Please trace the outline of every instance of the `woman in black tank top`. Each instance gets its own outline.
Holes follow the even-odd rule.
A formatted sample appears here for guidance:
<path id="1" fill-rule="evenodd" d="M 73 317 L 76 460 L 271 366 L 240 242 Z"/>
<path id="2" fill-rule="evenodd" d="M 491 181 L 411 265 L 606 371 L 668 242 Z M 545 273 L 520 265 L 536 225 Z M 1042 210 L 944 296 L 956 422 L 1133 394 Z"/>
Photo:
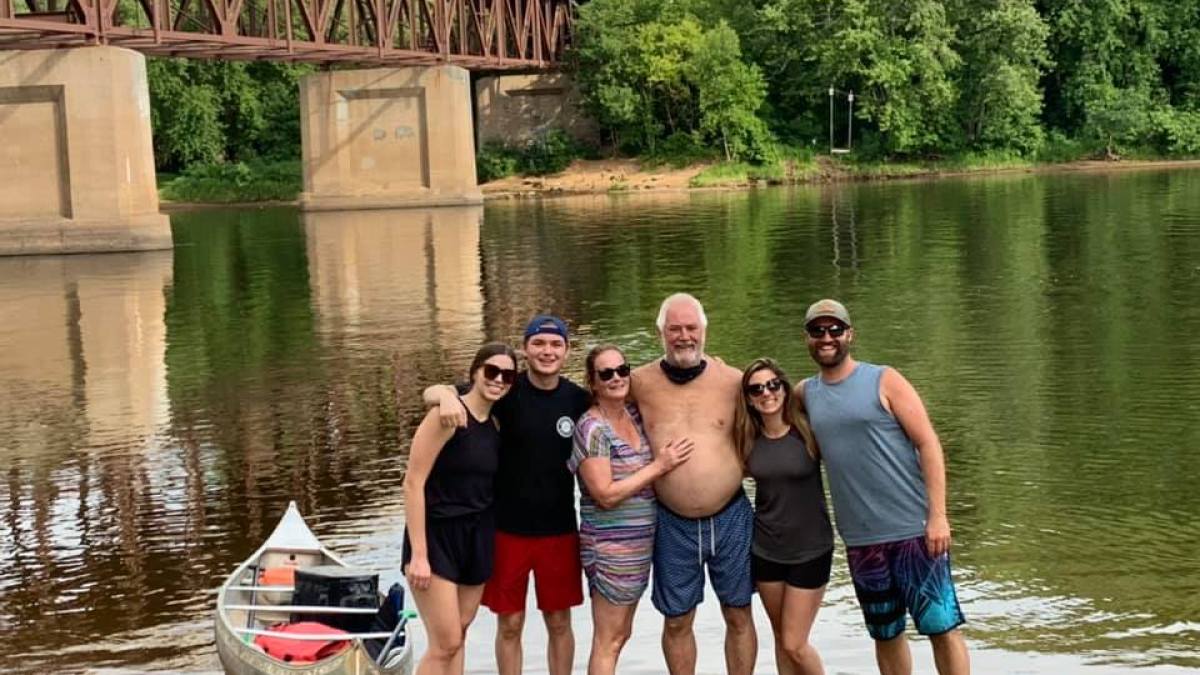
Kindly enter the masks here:
<path id="1" fill-rule="evenodd" d="M 464 635 L 480 603 L 485 582 L 491 573 L 494 540 L 493 483 L 498 464 L 499 432 L 490 415 L 493 404 L 508 392 L 516 378 L 516 356 L 512 349 L 503 343 L 488 343 L 477 352 L 469 370 L 470 389 L 460 398 L 469 415 L 466 427 L 444 428 L 440 423 L 438 409 L 428 412 L 413 436 L 404 488 L 406 503 L 406 526 L 403 551 L 403 570 L 426 629 L 428 645 L 419 668 L 421 672 L 462 673 Z"/>
<path id="2" fill-rule="evenodd" d="M 735 439 L 746 471 L 756 482 L 754 536 L 751 551 L 751 572 L 774 631 L 776 660 L 779 674 L 824 675 L 821 658 L 808 639 L 829 579 L 834 538 L 825 504 L 819 457 L 811 430 L 784 371 L 771 359 L 757 359 L 743 371 L 742 398 L 735 417 Z"/>

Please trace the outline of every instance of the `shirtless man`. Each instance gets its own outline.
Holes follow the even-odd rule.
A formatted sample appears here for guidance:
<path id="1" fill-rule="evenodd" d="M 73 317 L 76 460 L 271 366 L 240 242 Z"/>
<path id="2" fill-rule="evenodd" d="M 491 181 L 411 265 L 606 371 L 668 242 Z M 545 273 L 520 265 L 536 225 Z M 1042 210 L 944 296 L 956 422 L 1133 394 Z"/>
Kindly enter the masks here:
<path id="1" fill-rule="evenodd" d="M 647 434 L 655 454 L 673 440 L 688 437 L 695 443 L 691 459 L 657 481 L 658 516 L 653 563 L 652 603 L 665 616 L 662 644 L 669 671 L 674 675 L 695 673 L 697 652 L 693 629 L 696 606 L 703 600 L 704 565 L 721 605 L 726 627 L 725 650 L 727 672 L 736 675 L 752 673 L 758 647 L 751 612 L 752 586 L 750 564 L 753 512 L 741 486 L 743 471 L 734 446 L 732 434 L 734 411 L 740 395 L 741 372 L 704 352 L 707 320 L 699 300 L 683 292 L 664 299 L 656 322 L 664 348 L 664 357 L 634 370 L 631 389 L 644 419 Z"/>

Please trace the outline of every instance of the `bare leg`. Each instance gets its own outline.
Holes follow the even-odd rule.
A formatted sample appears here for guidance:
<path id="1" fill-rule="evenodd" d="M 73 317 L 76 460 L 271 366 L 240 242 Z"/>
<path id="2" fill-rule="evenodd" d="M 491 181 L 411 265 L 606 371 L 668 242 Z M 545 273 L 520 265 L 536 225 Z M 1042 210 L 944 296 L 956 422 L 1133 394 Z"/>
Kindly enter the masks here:
<path id="1" fill-rule="evenodd" d="M 881 675 L 912 675 L 912 662 L 910 649 L 905 635 L 902 634 L 890 640 L 875 640 L 875 646 L 876 658 L 879 669 Z"/>
<path id="2" fill-rule="evenodd" d="M 970 675 L 970 663 L 968 650 L 964 638 L 958 628 L 945 633 L 930 637 L 934 655 L 936 667 L 940 675 Z"/>
<path id="3" fill-rule="evenodd" d="M 786 586 L 783 593 L 782 622 L 782 635 L 783 649 L 794 665 L 796 675 L 825 675 L 820 655 L 808 640 L 824 595 L 825 587 L 814 589 L 808 589 Z"/>
<path id="4" fill-rule="evenodd" d="M 461 662 L 463 635 L 457 584 L 433 574 L 429 587 L 423 590 L 410 589 L 410 592 L 416 604 L 426 631 L 427 647 L 417 667 L 416 675 L 455 675 L 454 665 Z"/>
<path id="5" fill-rule="evenodd" d="M 616 666 L 621 650 L 630 637 L 636 604 L 627 606 L 613 604 L 595 592 L 592 596 L 592 608 L 594 628 L 592 645 L 588 666 L 588 675 L 613 675 L 616 671 Z"/>
<path id="6" fill-rule="evenodd" d="M 461 633 L 460 644 L 465 645 L 467 630 L 475 617 L 483 595 L 484 584 L 469 586 L 458 586 L 457 597 Z M 451 665 L 451 672 L 457 675 L 461 675 L 464 671 L 465 648 L 460 648 L 457 653 Z"/>
<path id="7" fill-rule="evenodd" d="M 785 583 L 781 582 L 758 582 L 757 586 L 758 594 L 770 621 L 774 638 L 774 651 L 778 675 L 795 675 L 796 671 L 791 659 L 783 647 L 784 642 L 782 637 L 783 623 L 782 615 L 783 611 Z"/>
<path id="8" fill-rule="evenodd" d="M 692 628 L 695 615 L 695 608 L 687 613 L 676 617 L 665 617 L 662 638 L 662 645 L 669 672 L 673 675 L 694 675 L 696 666 L 697 649 Z"/>
<path id="9" fill-rule="evenodd" d="M 725 655 L 728 675 L 751 675 L 754 669 L 757 651 L 757 638 L 750 604 L 743 607 L 729 607 L 722 605 L 722 612 L 726 624 Z"/>
<path id="10" fill-rule="evenodd" d="M 525 611 L 497 614 L 497 630 L 495 644 L 495 648 L 498 671 L 500 675 L 521 675 L 523 658 L 522 639 Z"/>
<path id="11" fill-rule="evenodd" d="M 570 675 L 573 669 L 575 644 L 571 620 L 571 609 L 542 613 L 548 636 L 548 665 L 549 675 Z"/>

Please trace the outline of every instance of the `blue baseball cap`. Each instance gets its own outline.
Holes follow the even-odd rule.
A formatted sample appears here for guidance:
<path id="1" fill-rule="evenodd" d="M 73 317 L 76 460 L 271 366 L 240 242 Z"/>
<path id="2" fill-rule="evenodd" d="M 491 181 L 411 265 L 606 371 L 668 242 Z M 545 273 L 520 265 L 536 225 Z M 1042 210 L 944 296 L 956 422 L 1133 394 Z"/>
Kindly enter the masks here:
<path id="1" fill-rule="evenodd" d="M 524 332 L 524 340 L 527 341 L 536 334 L 552 334 L 561 336 L 564 340 L 569 342 L 569 336 L 567 326 L 563 320 L 559 317 L 547 314 L 539 314 L 532 319 L 527 325 Z"/>

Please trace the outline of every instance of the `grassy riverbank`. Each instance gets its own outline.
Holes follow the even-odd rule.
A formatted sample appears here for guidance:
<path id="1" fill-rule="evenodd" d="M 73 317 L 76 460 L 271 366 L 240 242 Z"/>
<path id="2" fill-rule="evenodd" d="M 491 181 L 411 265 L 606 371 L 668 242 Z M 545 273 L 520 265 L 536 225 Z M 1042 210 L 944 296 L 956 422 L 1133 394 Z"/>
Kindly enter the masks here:
<path id="1" fill-rule="evenodd" d="M 159 195 L 161 200 L 172 203 L 225 204 L 296 200 L 302 188 L 302 167 L 299 159 L 269 162 L 233 162 L 221 164 L 203 164 L 190 167 L 179 174 L 159 174 Z"/>

